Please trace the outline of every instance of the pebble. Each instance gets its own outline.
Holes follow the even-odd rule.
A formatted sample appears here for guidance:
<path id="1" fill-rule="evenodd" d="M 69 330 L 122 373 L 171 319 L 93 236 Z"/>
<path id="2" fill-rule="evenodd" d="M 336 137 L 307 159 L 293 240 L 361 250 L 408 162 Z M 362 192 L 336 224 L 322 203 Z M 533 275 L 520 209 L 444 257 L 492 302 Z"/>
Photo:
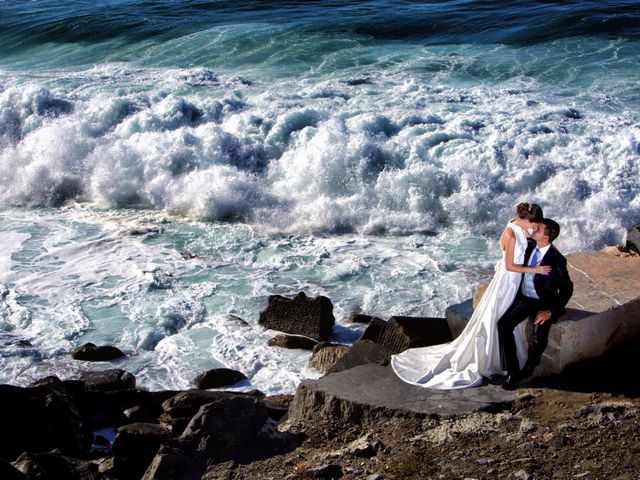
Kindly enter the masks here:
<path id="1" fill-rule="evenodd" d="M 524 470 L 518 470 L 513 474 L 515 478 L 519 479 L 520 480 L 531 480 L 533 479 L 533 475 L 529 473 Z"/>

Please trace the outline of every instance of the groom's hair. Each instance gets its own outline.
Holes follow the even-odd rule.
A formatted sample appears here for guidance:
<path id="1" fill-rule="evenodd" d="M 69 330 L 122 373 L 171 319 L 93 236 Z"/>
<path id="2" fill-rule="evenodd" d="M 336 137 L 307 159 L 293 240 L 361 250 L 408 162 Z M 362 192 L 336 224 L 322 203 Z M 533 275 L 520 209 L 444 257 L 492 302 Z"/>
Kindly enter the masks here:
<path id="1" fill-rule="evenodd" d="M 558 236 L 560 232 L 560 227 L 558 223 L 553 220 L 546 218 L 544 218 L 541 223 L 544 225 L 544 234 L 549 238 L 549 242 L 552 243 Z"/>

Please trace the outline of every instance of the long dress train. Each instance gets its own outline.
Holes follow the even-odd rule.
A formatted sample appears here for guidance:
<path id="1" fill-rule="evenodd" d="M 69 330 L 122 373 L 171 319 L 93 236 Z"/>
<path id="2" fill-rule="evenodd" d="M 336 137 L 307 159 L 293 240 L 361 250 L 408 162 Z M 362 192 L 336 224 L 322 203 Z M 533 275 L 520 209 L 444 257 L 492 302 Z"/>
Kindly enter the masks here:
<path id="1" fill-rule="evenodd" d="M 496 266 L 496 273 L 462 333 L 450 343 L 426 347 L 410 349 L 392 357 L 391 365 L 397 376 L 408 383 L 427 388 L 447 390 L 473 387 L 482 384 L 484 377 L 505 373 L 502 366 L 497 326 L 497 322 L 514 300 L 521 281 L 522 273 L 506 271 L 503 258 Z M 522 228 L 510 222 L 506 227 L 512 229 L 516 237 L 514 256 L 514 263 L 522 265 L 527 244 L 526 236 Z M 521 367 L 526 363 L 527 346 L 523 323 L 514 332 L 519 362 Z"/>

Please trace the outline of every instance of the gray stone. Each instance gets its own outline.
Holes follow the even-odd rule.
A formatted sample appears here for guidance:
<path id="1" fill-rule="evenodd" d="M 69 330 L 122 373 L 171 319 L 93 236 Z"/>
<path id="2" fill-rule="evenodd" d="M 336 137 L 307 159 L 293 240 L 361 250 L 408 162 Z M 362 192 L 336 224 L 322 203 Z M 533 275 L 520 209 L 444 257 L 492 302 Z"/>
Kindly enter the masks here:
<path id="1" fill-rule="evenodd" d="M 449 306 L 445 311 L 445 315 L 449 328 L 451 332 L 452 338 L 457 338 L 465 327 L 473 312 L 473 299 L 469 299 L 464 302 Z"/>
<path id="2" fill-rule="evenodd" d="M 307 420 L 322 417 L 334 420 L 358 423 L 378 418 L 387 418 L 396 416 L 419 417 L 447 417 L 482 411 L 499 411 L 511 408 L 516 392 L 506 391 L 497 386 L 491 385 L 471 389 L 444 391 L 427 389 L 410 385 L 400 380 L 390 368 L 374 364 L 366 364 L 348 370 L 325 376 L 317 380 L 303 380 L 297 390 L 284 425 L 288 427 Z"/>
<path id="3" fill-rule="evenodd" d="M 107 361 L 127 356 L 120 350 L 116 347 L 108 345 L 102 346 L 97 346 L 92 343 L 86 343 L 73 351 L 71 355 L 73 359 L 88 361 Z"/>
<path id="4" fill-rule="evenodd" d="M 380 344 L 395 354 L 399 353 L 407 349 L 412 348 L 421 347 L 445 343 L 452 340 L 451 332 L 445 318 L 411 317 L 394 316 L 388 321 L 381 338 Z"/>
<path id="5" fill-rule="evenodd" d="M 265 328 L 292 334 L 303 335 L 320 341 L 328 339 L 335 322 L 332 302 L 326 297 L 322 296 L 311 298 L 300 292 L 297 296 L 291 299 L 276 295 L 269 297 L 267 308 L 260 313 L 259 323 Z"/>
<path id="6" fill-rule="evenodd" d="M 309 360 L 308 364 L 310 368 L 313 368 L 323 373 L 327 373 L 337 360 L 341 358 L 346 353 L 349 348 L 349 345 L 326 343 L 328 342 L 322 342 L 314 347 L 313 352 Z"/>
<path id="7" fill-rule="evenodd" d="M 360 339 L 355 342 L 329 369 L 327 373 L 335 373 L 369 363 L 381 363 L 389 360 L 391 355 L 388 349 L 373 341 Z"/>
<path id="8" fill-rule="evenodd" d="M 306 337 L 298 335 L 278 335 L 270 339 L 267 344 L 270 346 L 292 349 L 312 350 L 318 343 L 316 340 Z"/>
<path id="9" fill-rule="evenodd" d="M 224 368 L 215 368 L 217 369 L 212 369 L 197 376 L 194 380 L 194 385 L 200 389 L 207 389 L 224 387 L 234 385 L 248 378 L 242 373 L 235 370 Z"/>
<path id="10" fill-rule="evenodd" d="M 193 457 L 179 447 L 174 445 L 163 444 L 153 459 L 142 477 L 142 480 L 174 480 L 178 479 L 185 480 L 200 480 L 199 465 L 194 461 Z"/>
<path id="11" fill-rule="evenodd" d="M 631 227 L 627 230 L 626 236 L 626 240 L 625 245 L 627 249 L 636 253 L 640 255 L 640 224 L 636 224 Z"/>

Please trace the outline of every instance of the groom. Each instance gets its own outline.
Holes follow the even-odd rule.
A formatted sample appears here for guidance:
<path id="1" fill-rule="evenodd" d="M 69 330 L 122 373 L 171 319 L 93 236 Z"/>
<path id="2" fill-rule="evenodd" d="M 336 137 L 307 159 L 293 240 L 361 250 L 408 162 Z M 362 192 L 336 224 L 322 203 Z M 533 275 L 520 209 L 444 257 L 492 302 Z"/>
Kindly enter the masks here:
<path id="1" fill-rule="evenodd" d="M 524 273 L 521 285 L 513 303 L 499 320 L 497 326 L 503 359 L 508 375 L 503 387 L 507 389 L 513 389 L 519 381 L 531 375 L 534 369 L 538 364 L 547 345 L 550 327 L 561 316 L 566 313 L 565 307 L 573 292 L 573 284 L 568 274 L 565 257 L 551 244 L 559 236 L 560 228 L 556 222 L 550 219 L 543 219 L 538 228 L 532 235 L 534 241 L 530 241 L 525 254 L 525 266 L 534 266 L 538 264 L 552 267 L 548 275 Z M 533 343 L 528 352 L 528 359 L 523 369 L 520 371 L 513 331 L 515 327 L 529 317 L 532 317 L 534 326 Z"/>

